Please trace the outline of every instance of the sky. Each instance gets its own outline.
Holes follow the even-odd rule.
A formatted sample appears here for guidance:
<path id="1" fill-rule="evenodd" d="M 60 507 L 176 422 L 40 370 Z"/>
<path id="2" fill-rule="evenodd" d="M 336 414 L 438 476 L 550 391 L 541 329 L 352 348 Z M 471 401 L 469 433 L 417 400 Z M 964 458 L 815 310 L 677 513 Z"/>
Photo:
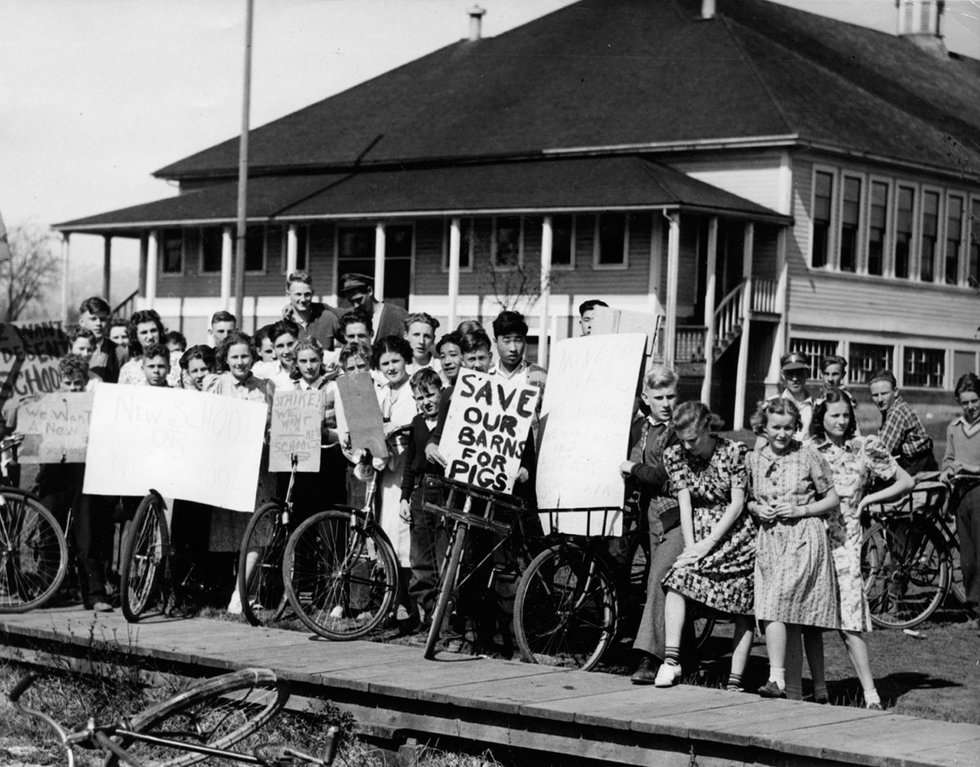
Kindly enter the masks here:
<path id="1" fill-rule="evenodd" d="M 0 212 L 8 227 L 28 223 L 50 224 L 170 196 L 177 190 L 150 175 L 154 170 L 237 134 L 240 126 L 245 0 L 0 0 L 5 41 L 0 46 Z M 251 125 L 256 127 L 467 36 L 470 0 L 255 0 Z M 781 0 L 786 4 L 894 33 L 897 22 L 894 0 Z M 485 9 L 484 35 L 493 36 L 569 4 L 573 0 L 479 0 Z M 980 0 L 946 0 L 943 29 L 949 49 L 980 58 Z M 73 235 L 72 262 L 101 264 L 102 238 Z M 130 258 L 136 249 L 122 240 L 114 242 L 114 261 Z M 136 285 L 119 285 L 124 295 Z"/>

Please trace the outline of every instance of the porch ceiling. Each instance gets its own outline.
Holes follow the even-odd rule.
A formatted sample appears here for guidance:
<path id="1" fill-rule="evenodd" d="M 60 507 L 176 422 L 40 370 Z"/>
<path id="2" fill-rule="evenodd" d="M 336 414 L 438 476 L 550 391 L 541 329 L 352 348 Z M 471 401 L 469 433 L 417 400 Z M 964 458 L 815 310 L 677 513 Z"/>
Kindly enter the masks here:
<path id="1" fill-rule="evenodd" d="M 638 157 L 618 156 L 379 170 L 362 170 L 349 173 L 260 177 L 249 179 L 247 213 L 249 221 L 280 221 L 476 214 L 641 209 L 681 209 L 776 223 L 789 223 L 791 219 L 770 209 L 693 178 L 673 168 Z M 226 224 L 235 222 L 237 207 L 237 183 L 223 183 L 162 200 L 59 224 L 55 228 L 67 232 L 120 233 L 167 225 Z"/>

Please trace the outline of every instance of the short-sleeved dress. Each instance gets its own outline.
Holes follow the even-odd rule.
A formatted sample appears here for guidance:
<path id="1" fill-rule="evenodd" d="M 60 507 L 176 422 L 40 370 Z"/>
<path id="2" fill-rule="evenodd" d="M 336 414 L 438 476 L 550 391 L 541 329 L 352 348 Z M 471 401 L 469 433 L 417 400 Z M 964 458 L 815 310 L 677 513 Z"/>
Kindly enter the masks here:
<path id="1" fill-rule="evenodd" d="M 811 516 L 770 522 L 759 522 L 756 555 L 754 608 L 757 619 L 833 629 L 840 628 L 840 613 L 836 579 L 825 524 L 822 518 Z M 750 498 L 770 506 L 787 499 L 798 505 L 810 503 L 835 486 L 829 466 L 815 448 L 794 441 L 787 453 L 777 456 L 766 443 L 746 455 Z"/>
<path id="2" fill-rule="evenodd" d="M 704 558 L 693 564 L 671 568 L 664 579 L 664 585 L 691 599 L 723 612 L 738 615 L 747 615 L 753 613 L 756 524 L 744 511 L 733 523 L 725 535 Z M 689 490 L 691 497 L 695 540 L 699 541 L 708 536 L 716 523 L 724 514 L 731 499 L 732 489 L 746 489 L 745 445 L 725 439 L 719 439 L 709 460 L 694 456 L 678 444 L 664 451 L 664 464 L 669 476 L 671 491 Z"/>
<path id="3" fill-rule="evenodd" d="M 874 436 L 863 439 L 854 439 L 839 447 L 829 440 L 814 445 L 830 466 L 840 501 L 840 507 L 827 518 L 827 527 L 838 583 L 841 608 L 841 628 L 850 631 L 870 631 L 872 627 L 868 604 L 864 592 L 861 571 L 861 553 L 862 531 L 858 506 L 873 478 L 888 480 L 895 476 L 898 465 L 882 442 Z"/>

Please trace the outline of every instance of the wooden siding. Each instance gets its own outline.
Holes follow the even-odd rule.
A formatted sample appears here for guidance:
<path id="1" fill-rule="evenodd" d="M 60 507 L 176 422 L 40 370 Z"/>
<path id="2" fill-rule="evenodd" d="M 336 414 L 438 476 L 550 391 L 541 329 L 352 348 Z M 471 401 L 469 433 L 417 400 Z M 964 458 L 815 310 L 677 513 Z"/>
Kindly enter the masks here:
<path id="1" fill-rule="evenodd" d="M 696 179 L 712 185 L 777 211 L 781 211 L 784 206 L 781 193 L 780 174 L 780 153 L 773 152 L 742 154 L 732 157 L 722 157 L 694 158 L 671 161 L 670 165 Z"/>

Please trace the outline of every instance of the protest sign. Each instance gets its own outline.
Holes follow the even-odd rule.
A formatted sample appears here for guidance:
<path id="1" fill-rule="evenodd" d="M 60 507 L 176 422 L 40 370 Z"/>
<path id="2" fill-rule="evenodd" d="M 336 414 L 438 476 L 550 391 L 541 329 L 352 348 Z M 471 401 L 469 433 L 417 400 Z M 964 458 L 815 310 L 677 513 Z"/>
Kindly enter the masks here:
<path id="1" fill-rule="evenodd" d="M 321 425 L 323 420 L 324 394 L 321 390 L 275 391 L 271 424 L 269 470 L 273 472 L 291 472 L 293 455 L 297 460 L 296 470 L 300 472 L 318 472 L 320 468 Z"/>
<path id="2" fill-rule="evenodd" d="M 254 508 L 267 411 L 265 404 L 194 391 L 144 386 L 102 385 L 95 389 L 83 491 L 90 494 L 144 496 L 151 487 L 164 496 L 202 503 L 250 513 Z"/>
<path id="3" fill-rule="evenodd" d="M 338 377 L 337 382 L 340 398 L 340 406 L 337 410 L 338 430 L 343 433 L 346 429 L 349 435 L 352 450 L 368 449 L 374 458 L 385 459 L 388 455 L 383 419 L 374 382 L 369 373 L 364 372 Z"/>
<path id="4" fill-rule="evenodd" d="M 503 493 L 512 493 L 520 467 L 520 463 L 540 392 L 535 386 L 514 383 L 473 370 L 461 369 L 454 389 L 439 448 L 447 463 L 446 478 Z"/>
<path id="5" fill-rule="evenodd" d="M 27 397 L 56 391 L 61 383 L 58 368 L 59 358 L 65 354 L 68 344 L 67 339 L 58 322 L 38 322 L 18 324 L 0 324 L 0 401 L 13 397 Z"/>
<path id="6" fill-rule="evenodd" d="M 622 531 L 621 513 L 607 513 L 623 507 L 625 484 L 618 467 L 627 456 L 631 419 L 646 339 L 641 333 L 611 336 L 591 336 L 559 341 L 554 346 L 542 411 L 542 429 L 536 480 L 538 503 L 540 510 L 557 510 L 561 513 L 541 514 L 546 533 L 555 526 L 565 534 L 620 535 Z"/>
<path id="7" fill-rule="evenodd" d="M 93 393 L 75 393 L 58 392 L 23 401 L 18 410 L 18 431 L 26 435 L 18 453 L 20 463 L 80 463 L 85 461 L 93 398 Z"/>
<path id="8" fill-rule="evenodd" d="M 629 334 L 642 333 L 647 335 L 646 352 L 649 356 L 656 347 L 657 337 L 662 319 L 662 315 L 615 309 L 608 307 L 596 306 L 594 310 L 594 318 L 592 328 L 592 335 L 613 334 Z"/>

